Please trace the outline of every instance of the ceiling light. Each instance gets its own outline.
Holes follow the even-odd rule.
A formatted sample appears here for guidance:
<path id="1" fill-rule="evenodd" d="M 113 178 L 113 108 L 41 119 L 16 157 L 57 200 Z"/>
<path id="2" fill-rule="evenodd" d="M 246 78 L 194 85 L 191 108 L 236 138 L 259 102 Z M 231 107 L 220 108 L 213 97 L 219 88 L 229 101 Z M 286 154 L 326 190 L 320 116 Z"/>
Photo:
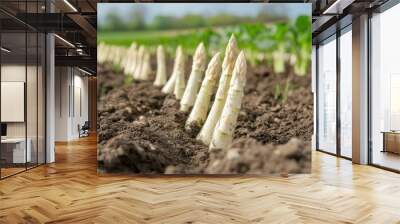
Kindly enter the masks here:
<path id="1" fill-rule="evenodd" d="M 327 14 L 342 14 L 344 9 L 346 8 L 354 2 L 356 0 L 337 0 L 327 8 L 322 14 L 326 15 Z"/>
<path id="2" fill-rule="evenodd" d="M 10 53 L 12 51 L 4 47 L 1 47 L 1 49 L 0 47 L 1 51 L 3 51 L 7 53 Z"/>
<path id="3" fill-rule="evenodd" d="M 57 38 L 61 40 L 68 45 L 74 48 L 75 48 L 75 45 L 74 45 L 70 42 L 60 36 L 56 34 L 54 34 Z"/>
<path id="4" fill-rule="evenodd" d="M 78 71 L 79 70 L 84 73 L 90 76 L 93 75 L 87 71 L 82 69 L 78 67 Z"/>
<path id="5" fill-rule="evenodd" d="M 65 4 L 67 4 L 73 11 L 78 12 L 78 11 L 68 0 L 64 0 Z"/>

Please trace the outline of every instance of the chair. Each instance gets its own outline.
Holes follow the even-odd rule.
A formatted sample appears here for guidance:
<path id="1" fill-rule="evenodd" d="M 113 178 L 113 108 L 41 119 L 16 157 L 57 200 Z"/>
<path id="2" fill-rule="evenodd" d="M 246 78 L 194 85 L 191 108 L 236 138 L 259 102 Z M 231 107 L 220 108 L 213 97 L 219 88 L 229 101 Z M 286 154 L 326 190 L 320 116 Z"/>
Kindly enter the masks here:
<path id="1" fill-rule="evenodd" d="M 79 134 L 79 138 L 83 137 L 87 137 L 89 134 L 90 125 L 89 121 L 85 121 L 85 122 L 82 126 L 81 128 L 79 124 L 78 126 Z"/>

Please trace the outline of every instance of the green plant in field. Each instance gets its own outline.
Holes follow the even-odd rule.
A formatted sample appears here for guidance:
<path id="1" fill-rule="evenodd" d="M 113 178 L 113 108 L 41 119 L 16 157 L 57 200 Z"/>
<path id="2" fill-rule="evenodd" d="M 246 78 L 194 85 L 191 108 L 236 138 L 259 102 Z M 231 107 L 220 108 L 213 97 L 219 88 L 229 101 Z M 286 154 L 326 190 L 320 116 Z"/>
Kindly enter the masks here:
<path id="1" fill-rule="evenodd" d="M 229 39 L 232 34 L 236 35 L 238 47 L 245 51 L 248 62 L 253 66 L 257 66 L 263 64 L 271 68 L 275 74 L 280 74 L 286 71 L 286 65 L 289 60 L 295 74 L 302 76 L 306 75 L 309 70 L 311 59 L 311 18 L 308 16 L 300 16 L 293 22 L 282 22 L 269 24 L 259 23 L 246 23 L 221 27 L 213 27 L 184 30 L 140 31 L 120 33 L 107 33 L 99 32 L 98 41 L 99 43 L 103 41 L 107 44 L 130 46 L 133 41 L 145 47 L 154 55 L 158 45 L 164 46 L 166 54 L 175 57 L 176 47 L 181 46 L 187 54 L 192 55 L 200 42 L 203 42 L 208 51 L 209 56 L 214 54 L 224 48 Z"/>
<path id="2" fill-rule="evenodd" d="M 273 29 L 271 37 L 271 38 L 273 42 L 272 48 L 273 68 L 274 72 L 277 74 L 283 73 L 285 71 L 286 55 L 288 42 L 287 41 L 287 37 L 289 29 L 289 25 L 286 23 L 280 23 L 273 26 Z"/>
<path id="3" fill-rule="evenodd" d="M 124 85 L 127 86 L 133 83 L 133 76 L 129 75 L 125 75 L 124 78 Z"/>
<path id="4" fill-rule="evenodd" d="M 279 100 L 283 103 L 285 103 L 287 100 L 290 93 L 292 89 L 292 87 L 290 81 L 291 80 L 287 80 L 284 85 L 283 91 L 281 88 L 281 84 L 279 82 L 275 84 L 274 98 L 275 100 Z"/>
<path id="5" fill-rule="evenodd" d="M 294 56 L 294 71 L 296 75 L 302 76 L 306 75 L 309 69 L 310 64 L 311 60 L 312 41 L 311 26 L 311 22 L 310 17 L 306 16 L 299 16 L 296 20 L 294 26 L 290 29 L 289 38 L 291 45 L 291 50 Z"/>
<path id="6" fill-rule="evenodd" d="M 118 64 L 114 64 L 113 66 L 113 70 L 117 73 L 115 74 L 119 74 L 121 71 L 121 66 Z"/>
<path id="7" fill-rule="evenodd" d="M 282 102 L 286 102 L 288 98 L 289 94 L 291 90 L 291 85 L 289 80 L 287 80 L 285 84 L 285 86 L 282 98 Z"/>
<path id="8" fill-rule="evenodd" d="M 275 84 L 274 96 L 274 100 L 278 100 L 281 94 L 280 84 L 278 83 Z"/>

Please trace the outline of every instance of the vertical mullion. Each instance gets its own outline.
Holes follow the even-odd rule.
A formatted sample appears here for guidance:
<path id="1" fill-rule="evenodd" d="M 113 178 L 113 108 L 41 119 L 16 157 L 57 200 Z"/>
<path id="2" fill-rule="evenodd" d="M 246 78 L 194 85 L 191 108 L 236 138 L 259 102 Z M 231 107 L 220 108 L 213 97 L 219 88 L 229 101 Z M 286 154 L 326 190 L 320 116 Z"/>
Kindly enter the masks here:
<path id="1" fill-rule="evenodd" d="M 337 27 L 336 36 L 336 152 L 337 156 L 341 157 L 341 113 L 340 115 L 341 110 L 340 105 L 341 100 L 340 87 L 341 79 L 340 50 L 340 39 L 341 33 L 339 29 L 339 27 Z"/>
<path id="2" fill-rule="evenodd" d="M 368 87 L 367 92 L 367 109 L 368 107 L 367 115 L 368 123 L 367 121 L 367 126 L 368 138 L 367 136 L 368 145 L 367 147 L 368 149 L 367 164 L 373 164 L 372 141 L 372 95 L 371 97 L 372 91 L 372 85 L 371 81 L 372 77 L 372 65 L 371 61 L 372 51 L 372 31 L 371 27 L 372 13 L 370 10 L 368 13 L 368 17 L 367 24 L 368 22 L 367 39 L 367 45 L 368 49 L 367 58 L 367 67 L 368 65 L 367 74 L 367 83 Z"/>
<path id="3" fill-rule="evenodd" d="M 316 113 L 315 111 L 316 115 L 316 148 L 318 151 L 319 147 L 319 44 L 317 44 L 316 47 L 316 73 L 315 77 L 316 87 Z"/>
<path id="4" fill-rule="evenodd" d="M 40 32 L 36 31 L 36 55 L 37 59 L 36 64 L 36 151 L 36 166 L 38 166 L 39 162 L 39 136 L 38 138 L 39 132 L 39 88 L 39 83 L 38 85 L 39 79 L 38 80 L 39 74 L 39 69 L 38 71 L 39 63 L 39 33 Z M 36 3 L 36 11 L 37 15 L 39 13 L 39 9 L 38 4 L 39 6 L 39 1 L 37 0 Z"/>
<path id="5" fill-rule="evenodd" d="M 2 53 L 0 50 L 0 124 L 2 124 L 1 119 L 1 109 L 2 111 L 1 104 L 1 80 L 2 74 L 1 70 L 2 66 Z M 1 155 L 2 149 L 1 145 L 3 144 L 0 144 L 0 179 L 2 179 L 2 173 L 1 175 L 2 168 L 1 157 L 2 159 Z M 1 27 L 2 29 L 2 23 L 0 23 L 0 48 L 2 45 L 2 34 L 1 29 L 2 31 Z"/>
<path id="6" fill-rule="evenodd" d="M 70 119 L 71 115 L 71 84 L 72 86 L 71 77 L 71 71 L 70 69 L 69 71 L 67 66 L 68 78 L 68 116 Z"/>
<path id="7" fill-rule="evenodd" d="M 25 128 L 25 170 L 27 170 L 27 150 L 28 146 L 27 137 L 27 127 L 28 123 L 27 116 L 27 84 L 28 78 L 27 80 L 28 64 L 28 27 L 26 23 L 25 24 L 25 87 L 25 91 L 24 95 L 25 95 L 24 105 L 25 109 L 24 107 Z M 25 2 L 25 21 L 27 21 L 27 0 Z"/>
<path id="8" fill-rule="evenodd" d="M 72 108 L 73 120 L 75 117 L 75 72 L 74 67 L 70 67 L 72 68 L 72 86 L 71 90 L 72 96 Z"/>
<path id="9" fill-rule="evenodd" d="M 48 152 L 47 145 L 48 145 L 47 138 L 47 92 L 47 78 L 48 80 L 47 74 L 48 76 L 47 69 L 47 51 L 48 35 L 49 35 L 46 30 L 44 33 L 44 79 L 43 78 L 42 83 L 44 80 L 44 137 L 43 135 L 44 141 L 44 163 L 47 163 L 47 150 Z M 47 0 L 45 0 L 44 5 L 45 3 L 45 13 L 47 13 L 49 4 Z"/>

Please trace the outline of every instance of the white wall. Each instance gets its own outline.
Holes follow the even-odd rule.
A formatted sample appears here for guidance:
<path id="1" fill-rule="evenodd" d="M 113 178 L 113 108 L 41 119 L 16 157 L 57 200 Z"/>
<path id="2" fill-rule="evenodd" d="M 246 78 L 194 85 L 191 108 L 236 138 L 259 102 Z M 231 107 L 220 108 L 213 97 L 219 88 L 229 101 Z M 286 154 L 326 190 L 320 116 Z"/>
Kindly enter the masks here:
<path id="1" fill-rule="evenodd" d="M 26 69 L 25 65 L 14 65 L 8 64 L 10 65 L 2 65 L 1 68 L 1 81 L 6 82 L 16 81 L 19 82 L 25 82 L 25 76 L 26 72 L 25 69 Z M 8 121 L 7 126 L 7 136 L 10 137 L 25 137 L 25 122 L 13 122 L 9 123 Z M 28 67 L 28 73 L 34 68 L 30 66 L 29 66 Z M 1 108 L 2 110 L 6 110 L 6 108 Z M 28 98 L 29 96 L 31 94 L 28 94 Z M 28 120 L 30 120 L 29 118 L 28 116 Z"/>
<path id="2" fill-rule="evenodd" d="M 75 107 L 75 117 L 73 125 L 73 131 L 72 136 L 73 134 L 74 138 L 78 138 L 79 137 L 78 128 L 77 130 L 78 123 L 81 127 L 83 125 L 85 121 L 88 121 L 88 105 L 89 107 L 88 98 L 88 77 L 78 70 L 75 69 L 75 79 L 74 83 L 75 87 L 80 88 L 81 93 L 80 101 L 81 109 L 81 113 L 79 112 L 77 107 Z M 78 100 L 76 96 L 74 100 Z M 75 94 L 77 94 L 76 91 Z"/>
<path id="3" fill-rule="evenodd" d="M 26 120 L 19 122 L 5 122 L 7 125 L 7 137 L 12 138 L 25 138 L 25 135 L 29 139 L 32 157 L 32 161 L 35 162 L 38 157 L 40 163 L 44 163 L 45 144 L 44 137 L 45 132 L 44 128 L 45 124 L 44 115 L 44 98 L 45 100 L 44 91 L 45 93 L 43 80 L 44 74 L 42 73 L 41 66 L 38 67 L 29 65 L 27 66 L 19 64 L 3 64 L 1 67 L 2 82 L 24 82 L 26 86 L 26 108 L 25 103 L 21 108 L 1 107 L 2 112 L 11 113 L 17 113 L 11 110 L 23 110 L 19 112 L 24 114 L 26 111 Z M 24 90 L 20 90 L 20 94 L 24 94 Z M 2 97 L 8 97 L 6 96 L 2 95 Z"/>
<path id="4" fill-rule="evenodd" d="M 78 128 L 78 124 L 82 126 L 88 119 L 88 78 L 81 72 L 75 68 L 67 67 L 56 67 L 56 75 L 55 108 L 55 122 L 56 128 L 55 141 L 67 141 L 79 138 Z M 81 112 L 80 114 L 79 105 L 81 105 Z"/>
<path id="5" fill-rule="evenodd" d="M 69 69 L 68 67 L 56 67 L 55 70 L 55 141 L 67 141 L 68 139 L 69 126 L 68 122 L 69 118 L 69 96 L 68 96 L 70 80 Z"/>
<path id="6" fill-rule="evenodd" d="M 25 82 L 25 79 L 26 69 L 25 65 L 2 65 L 1 68 L 1 81 L 16 81 Z M 10 122 L 12 123 L 7 123 L 7 136 L 10 137 L 25 137 L 25 122 Z M 2 108 L 0 109 L 4 110 L 7 108 Z"/>

